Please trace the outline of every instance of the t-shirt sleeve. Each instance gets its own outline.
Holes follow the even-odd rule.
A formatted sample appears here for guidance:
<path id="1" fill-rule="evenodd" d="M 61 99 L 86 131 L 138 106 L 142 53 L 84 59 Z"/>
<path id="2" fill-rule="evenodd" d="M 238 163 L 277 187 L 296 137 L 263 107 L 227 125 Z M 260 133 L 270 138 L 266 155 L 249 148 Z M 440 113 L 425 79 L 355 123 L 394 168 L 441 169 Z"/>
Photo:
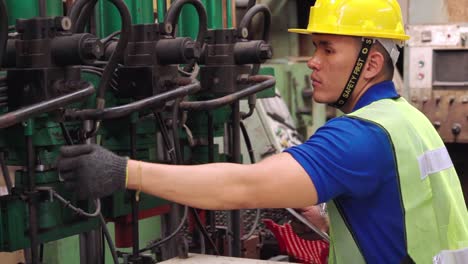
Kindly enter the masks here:
<path id="1" fill-rule="evenodd" d="M 385 180 L 383 171 L 391 169 L 394 164 L 390 141 L 383 129 L 376 125 L 371 123 L 346 117 L 340 117 L 331 120 L 321 128 L 303 144 L 285 150 L 305 169 L 316 187 L 319 203 L 325 202 L 338 197 L 365 197 L 376 191 Z"/>

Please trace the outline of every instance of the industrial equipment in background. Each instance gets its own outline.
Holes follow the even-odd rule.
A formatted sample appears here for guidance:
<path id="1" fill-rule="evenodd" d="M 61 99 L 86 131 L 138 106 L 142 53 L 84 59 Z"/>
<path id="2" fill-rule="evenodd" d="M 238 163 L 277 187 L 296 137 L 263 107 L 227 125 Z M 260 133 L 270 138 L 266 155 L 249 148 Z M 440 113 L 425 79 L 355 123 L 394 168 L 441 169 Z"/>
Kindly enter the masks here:
<path id="1" fill-rule="evenodd" d="M 445 143 L 468 143 L 468 25 L 452 24 L 450 25 L 413 25 L 408 27 L 408 32 L 412 37 L 408 43 L 406 51 L 408 62 L 405 75 L 408 85 L 408 95 L 412 103 L 416 106 L 432 121 Z"/>
<path id="2" fill-rule="evenodd" d="M 179 164 L 195 164 L 224 161 L 241 163 L 241 130 L 247 138 L 244 122 L 254 113 L 257 98 L 273 97 L 275 81 L 272 69 L 261 69 L 260 65 L 273 57 L 270 42 L 271 14 L 269 8 L 251 1 L 244 7 L 245 13 L 235 25 L 235 1 L 176 0 L 171 2 L 146 0 L 77 0 L 64 3 L 60 0 L 30 0 L 26 3 L 8 0 L 0 0 L 0 54 L 1 70 L 0 161 L 7 194 L 0 197 L 0 251 L 13 251 L 24 248 L 25 263 L 153 263 L 179 256 L 187 256 L 189 251 L 219 255 L 259 257 L 257 244 L 252 244 L 254 255 L 246 253 L 247 240 L 256 230 L 255 224 L 246 235 L 239 210 L 230 212 L 226 226 L 216 226 L 215 212 L 204 212 L 133 192 L 121 192 L 97 201 L 80 200 L 79 190 L 75 193 L 65 192 L 65 184 L 55 170 L 55 160 L 62 145 L 97 143 L 121 155 L 152 162 Z M 262 22 L 259 32 L 253 31 L 253 20 L 259 16 Z M 249 98 L 245 113 L 240 111 L 240 100 Z M 185 228 L 187 219 L 194 228 Z"/>
<path id="3" fill-rule="evenodd" d="M 461 23 L 451 24 L 417 24 L 408 26 L 408 34 L 412 36 L 405 49 L 405 70 L 404 74 L 405 86 L 404 96 L 427 116 L 439 133 L 445 143 L 459 175 L 466 201 L 468 197 L 468 164 L 466 164 L 468 145 L 468 25 Z"/>

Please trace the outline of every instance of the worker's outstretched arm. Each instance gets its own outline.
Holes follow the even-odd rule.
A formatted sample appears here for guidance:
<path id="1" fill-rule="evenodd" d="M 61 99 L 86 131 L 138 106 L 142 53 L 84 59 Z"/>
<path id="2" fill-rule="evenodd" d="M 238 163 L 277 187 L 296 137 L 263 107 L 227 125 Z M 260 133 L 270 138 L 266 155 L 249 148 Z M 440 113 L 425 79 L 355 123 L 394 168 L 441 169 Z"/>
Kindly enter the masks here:
<path id="1" fill-rule="evenodd" d="M 79 146 L 63 147 L 57 165 L 60 174 L 67 182 L 68 187 L 73 189 L 79 193 L 81 198 L 96 198 L 108 195 L 117 190 L 127 188 L 137 190 L 172 201 L 194 207 L 206 209 L 219 209 L 268 208 L 302 207 L 317 203 L 317 193 L 311 179 L 300 165 L 287 153 L 275 155 L 256 164 L 248 165 L 225 163 L 218 163 L 199 165 L 170 165 L 150 163 L 131 160 L 118 156 L 96 145 L 83 145 Z"/>

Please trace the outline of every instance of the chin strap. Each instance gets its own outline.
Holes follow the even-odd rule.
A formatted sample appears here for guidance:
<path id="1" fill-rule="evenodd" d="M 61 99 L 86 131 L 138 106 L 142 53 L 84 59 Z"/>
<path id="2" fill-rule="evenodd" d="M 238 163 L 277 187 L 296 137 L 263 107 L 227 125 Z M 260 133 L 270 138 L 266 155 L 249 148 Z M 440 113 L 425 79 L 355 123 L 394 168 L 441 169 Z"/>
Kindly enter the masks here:
<path id="1" fill-rule="evenodd" d="M 353 92 L 360 77 L 364 66 L 366 62 L 371 48 L 374 43 L 374 40 L 369 38 L 362 38 L 362 46 L 357 59 L 347 83 L 340 97 L 336 102 L 331 105 L 335 107 L 339 108 L 343 107 L 347 102 Z"/>

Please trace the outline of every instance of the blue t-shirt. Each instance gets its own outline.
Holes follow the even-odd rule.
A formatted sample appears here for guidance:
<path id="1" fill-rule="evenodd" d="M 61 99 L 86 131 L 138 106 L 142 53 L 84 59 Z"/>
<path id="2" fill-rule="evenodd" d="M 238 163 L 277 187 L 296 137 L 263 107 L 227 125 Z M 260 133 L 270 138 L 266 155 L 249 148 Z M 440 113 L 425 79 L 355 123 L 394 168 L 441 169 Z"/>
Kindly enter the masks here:
<path id="1" fill-rule="evenodd" d="M 313 181 L 317 191 L 319 203 L 326 202 L 334 199 L 342 210 L 347 221 L 350 225 L 362 253 L 368 263 L 399 263 L 406 255 L 404 231 L 403 209 L 400 202 L 400 196 L 397 179 L 396 163 L 391 143 L 385 131 L 380 127 L 372 123 L 343 116 L 330 120 L 303 144 L 285 150 L 303 167 Z M 373 86 L 360 98 L 353 111 L 368 105 L 373 102 L 382 99 L 399 97 L 392 81 L 386 81 Z"/>

